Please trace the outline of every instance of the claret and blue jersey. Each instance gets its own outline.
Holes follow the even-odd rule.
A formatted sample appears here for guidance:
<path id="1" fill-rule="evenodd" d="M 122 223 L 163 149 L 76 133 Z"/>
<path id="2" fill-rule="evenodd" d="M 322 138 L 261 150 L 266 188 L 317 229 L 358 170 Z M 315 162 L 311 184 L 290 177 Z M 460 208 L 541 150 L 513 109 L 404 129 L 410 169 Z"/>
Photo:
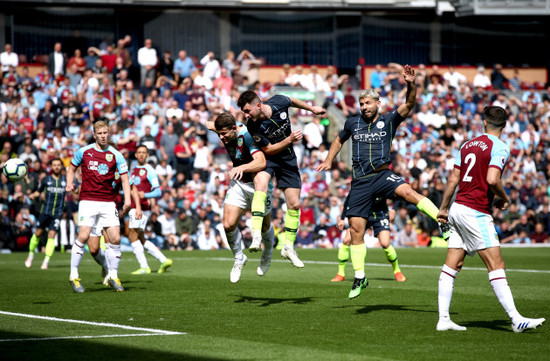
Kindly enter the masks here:
<path id="1" fill-rule="evenodd" d="M 82 184 L 80 194 L 80 200 L 85 200 L 105 202 L 114 202 L 119 191 L 112 185 L 116 184 L 116 171 L 120 175 L 128 173 L 128 167 L 126 161 L 121 153 L 111 146 L 104 150 L 97 149 L 94 143 L 79 149 L 75 154 L 71 163 L 76 167 L 81 166 L 82 178 Z"/>
<path id="2" fill-rule="evenodd" d="M 228 143 L 223 143 L 233 164 L 233 167 L 237 167 L 241 165 L 250 163 L 253 159 L 253 154 L 261 150 L 257 146 L 247 128 L 247 127 L 240 123 L 237 124 L 239 130 L 236 139 Z M 247 183 L 253 181 L 253 174 L 248 172 L 243 174 L 242 181 Z"/>

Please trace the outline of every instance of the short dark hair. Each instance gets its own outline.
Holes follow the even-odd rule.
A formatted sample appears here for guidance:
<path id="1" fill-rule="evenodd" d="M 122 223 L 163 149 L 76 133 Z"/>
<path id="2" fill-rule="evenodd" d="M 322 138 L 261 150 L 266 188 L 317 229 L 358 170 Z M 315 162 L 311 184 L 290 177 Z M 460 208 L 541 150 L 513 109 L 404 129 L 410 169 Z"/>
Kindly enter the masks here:
<path id="1" fill-rule="evenodd" d="M 236 125 L 236 121 L 234 117 L 231 113 L 227 112 L 222 112 L 224 113 L 219 114 L 215 121 L 215 129 L 218 131 L 227 128 L 231 128 Z"/>
<path id="2" fill-rule="evenodd" d="M 139 144 L 141 145 L 137 146 L 136 151 L 136 153 L 138 149 L 141 148 L 145 148 L 147 152 L 149 151 L 147 146 L 143 144 Z"/>
<path id="3" fill-rule="evenodd" d="M 489 128 L 498 130 L 504 128 L 506 125 L 507 115 L 505 109 L 499 106 L 487 106 L 484 110 L 484 114 L 488 129 Z"/>
<path id="4" fill-rule="evenodd" d="M 61 162 L 62 166 L 63 164 L 62 160 L 58 157 L 55 158 L 51 159 L 49 163 L 50 167 L 52 165 L 54 161 L 58 161 Z"/>
<path id="5" fill-rule="evenodd" d="M 249 90 L 247 90 L 240 95 L 238 99 L 237 104 L 241 109 L 247 104 L 253 104 L 259 102 L 260 100 L 259 96 L 253 91 Z"/>

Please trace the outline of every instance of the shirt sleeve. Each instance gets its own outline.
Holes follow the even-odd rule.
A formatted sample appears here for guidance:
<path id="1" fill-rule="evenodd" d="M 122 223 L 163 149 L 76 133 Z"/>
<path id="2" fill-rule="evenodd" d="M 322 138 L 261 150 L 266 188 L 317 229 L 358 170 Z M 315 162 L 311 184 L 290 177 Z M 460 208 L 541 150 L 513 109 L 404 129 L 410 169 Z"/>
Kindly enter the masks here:
<path id="1" fill-rule="evenodd" d="M 147 178 L 151 186 L 151 190 L 153 190 L 160 187 L 159 179 L 157 174 L 154 168 L 150 166 L 148 166 L 147 169 Z"/>
<path id="2" fill-rule="evenodd" d="M 495 143 L 491 154 L 491 158 L 489 163 L 489 167 L 496 167 L 502 171 L 507 163 L 509 157 L 510 151 L 507 145 L 502 142 Z"/>
<path id="3" fill-rule="evenodd" d="M 77 167 L 81 165 L 83 156 L 84 150 L 83 148 L 80 148 L 75 154 L 71 162 L 75 167 Z"/>
<path id="4" fill-rule="evenodd" d="M 127 173 L 128 173 L 128 166 L 124 157 L 121 153 L 117 151 L 115 154 L 116 163 L 117 165 L 117 169 L 120 174 L 121 175 Z"/>
<path id="5" fill-rule="evenodd" d="M 343 129 L 339 132 L 339 136 L 342 142 L 342 143 L 346 141 L 350 138 L 351 134 L 351 126 L 350 117 L 346 122 Z"/>
<path id="6" fill-rule="evenodd" d="M 257 152 L 258 151 L 260 151 L 260 149 L 252 137 L 249 132 L 244 132 L 243 135 L 244 142 L 246 146 L 249 150 L 251 155 Z"/>

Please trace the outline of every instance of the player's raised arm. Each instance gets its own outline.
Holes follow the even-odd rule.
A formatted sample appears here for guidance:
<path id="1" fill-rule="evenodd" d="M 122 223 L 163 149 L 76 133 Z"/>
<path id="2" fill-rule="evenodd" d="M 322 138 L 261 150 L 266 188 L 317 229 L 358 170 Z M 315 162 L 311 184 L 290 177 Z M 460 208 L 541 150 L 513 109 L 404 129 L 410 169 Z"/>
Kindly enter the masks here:
<path id="1" fill-rule="evenodd" d="M 306 110 L 311 112 L 315 114 L 316 115 L 322 115 L 326 112 L 324 108 L 319 106 L 312 106 L 301 100 L 289 97 L 291 101 L 291 105 L 294 107 Z"/>
<path id="2" fill-rule="evenodd" d="M 403 77 L 407 84 L 406 102 L 400 105 L 397 110 L 399 114 L 403 117 L 407 117 L 411 110 L 413 109 L 416 102 L 416 76 L 415 71 L 408 65 L 403 66 Z"/>

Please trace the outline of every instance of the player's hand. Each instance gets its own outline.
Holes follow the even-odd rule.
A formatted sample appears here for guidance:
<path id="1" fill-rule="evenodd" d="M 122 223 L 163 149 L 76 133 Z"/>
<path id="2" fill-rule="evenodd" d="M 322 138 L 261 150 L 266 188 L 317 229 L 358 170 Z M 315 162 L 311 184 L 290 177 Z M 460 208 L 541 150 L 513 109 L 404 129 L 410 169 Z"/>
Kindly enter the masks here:
<path id="1" fill-rule="evenodd" d="M 303 137 L 302 131 L 300 130 L 294 130 L 289 137 L 290 137 L 291 143 L 293 143 L 302 139 Z"/>
<path id="2" fill-rule="evenodd" d="M 142 208 L 136 208 L 135 217 L 135 219 L 140 220 L 142 217 L 143 213 L 141 209 Z"/>
<path id="3" fill-rule="evenodd" d="M 448 221 L 448 210 L 439 210 L 438 215 L 437 213 L 437 218 L 438 222 L 445 223 L 449 222 Z"/>
<path id="4" fill-rule="evenodd" d="M 131 204 L 130 202 L 126 202 L 123 204 L 122 213 L 124 214 L 128 213 L 131 208 Z"/>
<path id="5" fill-rule="evenodd" d="M 415 82 L 416 77 L 414 69 L 411 68 L 410 65 L 405 65 L 403 71 L 403 76 L 405 81 L 409 83 L 411 83 Z"/>
<path id="6" fill-rule="evenodd" d="M 315 171 L 319 172 L 324 171 L 329 171 L 331 168 L 331 164 L 326 164 L 328 163 L 324 162 L 314 167 Z"/>
<path id="7" fill-rule="evenodd" d="M 145 198 L 145 193 L 142 191 L 138 191 L 139 198 L 141 199 Z"/>
<path id="8" fill-rule="evenodd" d="M 66 190 L 67 192 L 71 192 L 73 191 L 75 186 L 74 187 L 74 183 L 71 183 L 66 185 Z"/>
<path id="9" fill-rule="evenodd" d="M 496 197 L 494 201 L 494 206 L 499 209 L 503 210 L 507 210 L 509 206 L 509 201 L 507 200 L 505 200 L 499 197 Z"/>
<path id="10" fill-rule="evenodd" d="M 316 115 L 323 115 L 327 112 L 326 111 L 323 107 L 319 106 L 313 106 L 310 111 Z"/>
<path id="11" fill-rule="evenodd" d="M 337 222 L 337 227 L 340 231 L 344 231 L 343 230 L 345 226 L 345 220 L 344 220 L 340 218 L 339 218 Z"/>
<path id="12" fill-rule="evenodd" d="M 229 173 L 230 179 L 237 180 L 243 179 L 242 178 L 244 172 L 240 166 L 239 167 L 235 167 L 231 169 Z"/>

